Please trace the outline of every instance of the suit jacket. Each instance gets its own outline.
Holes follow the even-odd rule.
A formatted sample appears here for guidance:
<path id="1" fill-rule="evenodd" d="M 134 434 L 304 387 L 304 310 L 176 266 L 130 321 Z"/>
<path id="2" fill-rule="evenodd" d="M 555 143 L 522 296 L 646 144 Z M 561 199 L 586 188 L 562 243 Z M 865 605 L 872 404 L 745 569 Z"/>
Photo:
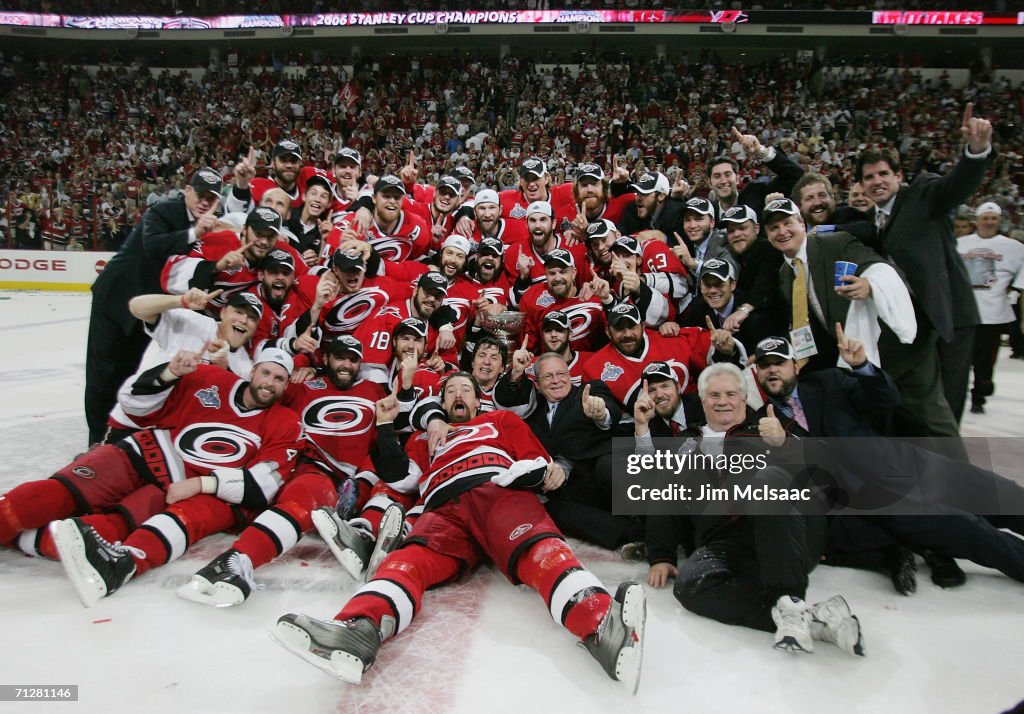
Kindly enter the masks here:
<path id="1" fill-rule="evenodd" d="M 611 428 L 603 431 L 582 410 L 582 387 L 573 386 L 568 394 L 559 404 L 551 424 L 548 423 L 548 406 L 546 401 L 530 380 L 524 377 L 518 384 L 511 384 L 506 374 L 501 377 L 496 385 L 494 397 L 496 404 L 505 407 L 529 404 L 532 390 L 534 407 L 526 413 L 524 420 L 535 434 L 552 457 L 560 457 L 573 461 L 587 460 L 611 453 L 611 439 L 614 428 L 621 418 L 621 408 L 604 383 L 600 381 L 589 382 L 591 396 L 600 397 L 605 403 L 611 418 Z"/>
<path id="2" fill-rule="evenodd" d="M 825 324 L 820 326 L 834 337 L 834 326 L 836 322 L 844 323 L 850 302 L 835 292 L 835 262 L 842 260 L 856 263 L 858 277 L 871 264 L 886 262 L 879 254 L 847 233 L 832 233 L 807 237 L 807 270 L 814 288 L 814 292 L 823 313 Z M 795 274 L 791 266 L 784 262 L 779 269 L 779 289 L 789 317 L 792 313 L 792 290 Z M 809 305 L 809 315 L 812 323 L 816 321 L 816 312 Z"/>
<path id="3" fill-rule="evenodd" d="M 670 197 L 665 200 L 661 211 L 651 225 L 647 226 L 647 221 L 643 221 L 638 217 L 635 203 L 627 205 L 623 211 L 617 226 L 623 235 L 634 235 L 639 232 L 651 228 L 662 231 L 667 237 L 671 237 L 676 231 L 682 236 L 682 216 L 685 205 L 684 201 Z"/>
<path id="4" fill-rule="evenodd" d="M 141 329 L 141 323 L 129 312 L 128 303 L 131 298 L 139 295 L 163 292 L 159 276 L 169 256 L 187 253 L 192 246 L 188 242 L 188 234 L 192 224 L 188 216 L 183 196 L 158 202 L 147 210 L 141 223 L 134 228 L 120 249 L 100 274 L 92 287 L 94 306 L 117 322 L 126 335 Z"/>
<path id="5" fill-rule="evenodd" d="M 956 240 L 953 236 L 950 213 L 977 191 L 994 156 L 994 150 L 986 159 L 973 159 L 964 155 L 949 173 L 943 176 L 927 173 L 919 175 L 911 184 L 901 187 L 896 197 L 886 228 L 879 236 L 880 252 L 902 270 L 908 282 L 916 303 L 942 338 L 947 341 L 952 340 L 954 328 L 975 326 L 981 322 L 966 268 L 956 249 Z"/>
<path id="6" fill-rule="evenodd" d="M 738 194 L 738 204 L 746 205 L 755 211 L 760 220 L 766 203 L 765 198 L 768 194 L 778 192 L 788 197 L 795 183 L 805 174 L 803 168 L 796 162 L 777 148 L 775 157 L 770 161 L 765 162 L 764 166 L 774 172 L 775 176 L 768 182 L 748 182 Z M 723 212 L 714 200 L 719 221 Z M 763 220 L 760 225 L 760 236 L 765 236 Z"/>

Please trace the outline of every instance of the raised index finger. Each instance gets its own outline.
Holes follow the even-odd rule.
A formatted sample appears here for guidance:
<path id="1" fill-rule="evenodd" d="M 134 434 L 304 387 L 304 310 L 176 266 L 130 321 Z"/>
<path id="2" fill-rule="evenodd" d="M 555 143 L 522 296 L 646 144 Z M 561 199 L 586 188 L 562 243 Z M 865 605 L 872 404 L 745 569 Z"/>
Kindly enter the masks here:
<path id="1" fill-rule="evenodd" d="M 204 215 L 214 215 L 216 210 L 219 208 L 221 198 L 218 196 L 214 201 L 212 205 Z"/>
<path id="2" fill-rule="evenodd" d="M 841 344 L 845 341 L 845 334 L 841 323 L 837 322 L 835 326 L 836 330 L 837 341 Z"/>
<path id="3" fill-rule="evenodd" d="M 254 145 L 251 145 L 248 154 L 247 160 L 250 166 L 254 165 L 255 157 L 255 149 Z"/>
<path id="4" fill-rule="evenodd" d="M 733 136 L 738 140 L 742 140 L 743 136 L 743 135 L 734 125 L 731 130 Z"/>
<path id="5" fill-rule="evenodd" d="M 962 125 L 963 127 L 967 127 L 973 115 L 973 102 L 968 102 L 965 108 L 963 116 Z"/>

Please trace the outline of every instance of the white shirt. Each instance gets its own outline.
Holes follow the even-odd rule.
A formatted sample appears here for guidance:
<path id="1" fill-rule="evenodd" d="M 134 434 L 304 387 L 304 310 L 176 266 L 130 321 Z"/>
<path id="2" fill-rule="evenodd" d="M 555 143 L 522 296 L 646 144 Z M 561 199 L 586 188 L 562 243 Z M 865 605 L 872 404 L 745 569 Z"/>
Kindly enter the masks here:
<path id="1" fill-rule="evenodd" d="M 1002 235 L 985 238 L 973 233 L 957 240 L 957 249 L 967 268 L 981 318 L 982 324 L 1003 324 L 1015 321 L 1009 289 L 1024 290 L 1024 244 Z"/>

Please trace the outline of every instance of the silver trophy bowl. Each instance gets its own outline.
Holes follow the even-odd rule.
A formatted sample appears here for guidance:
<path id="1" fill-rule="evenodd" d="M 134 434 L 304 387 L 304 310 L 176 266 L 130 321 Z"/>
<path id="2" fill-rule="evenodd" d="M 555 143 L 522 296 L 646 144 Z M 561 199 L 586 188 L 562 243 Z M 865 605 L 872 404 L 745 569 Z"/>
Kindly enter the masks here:
<path id="1" fill-rule="evenodd" d="M 482 321 L 483 327 L 506 346 L 510 352 L 517 348 L 515 337 L 521 332 L 526 314 L 518 311 L 504 311 L 496 314 L 485 315 Z"/>

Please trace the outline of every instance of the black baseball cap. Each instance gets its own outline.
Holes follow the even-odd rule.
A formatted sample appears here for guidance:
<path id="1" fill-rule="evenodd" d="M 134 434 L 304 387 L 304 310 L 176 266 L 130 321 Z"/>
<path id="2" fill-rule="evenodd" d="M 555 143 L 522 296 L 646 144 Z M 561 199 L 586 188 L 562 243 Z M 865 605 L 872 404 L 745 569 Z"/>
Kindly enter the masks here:
<path id="1" fill-rule="evenodd" d="M 774 200 L 766 205 L 763 212 L 763 219 L 765 224 L 781 216 L 800 216 L 800 211 L 797 205 L 790 199 L 783 198 Z"/>
<path id="2" fill-rule="evenodd" d="M 438 271 L 429 271 L 420 276 L 417 282 L 417 287 L 422 288 L 429 291 L 440 292 L 446 296 L 448 292 L 448 279 Z"/>
<path id="3" fill-rule="evenodd" d="M 425 339 L 427 337 L 428 327 L 426 322 L 418 318 L 409 317 L 402 320 L 396 325 L 392 333 L 396 337 L 403 332 L 411 332 Z"/>
<path id="4" fill-rule="evenodd" d="M 497 256 L 502 256 L 505 248 L 504 243 L 499 239 L 495 237 L 485 237 L 480 240 L 478 249 L 478 253 L 482 254 L 484 250 Z"/>
<path id="5" fill-rule="evenodd" d="M 276 158 L 287 155 L 294 155 L 301 161 L 302 159 L 301 150 L 298 144 L 290 140 L 286 139 L 278 142 L 272 151 L 272 158 Z"/>
<path id="6" fill-rule="evenodd" d="M 460 195 L 462 188 L 461 182 L 455 176 L 442 176 L 439 180 L 435 190 L 439 190 L 443 188 L 446 188 L 452 191 L 456 197 Z"/>
<path id="7" fill-rule="evenodd" d="M 590 177 L 599 180 L 603 180 L 605 176 L 603 169 L 598 164 L 589 162 L 581 164 L 577 167 L 577 181 L 585 177 Z"/>
<path id="8" fill-rule="evenodd" d="M 553 324 L 567 331 L 570 331 L 570 318 L 566 313 L 560 310 L 552 310 L 545 314 L 542 319 L 541 324 L 542 331 L 548 324 Z"/>
<path id="9" fill-rule="evenodd" d="M 638 193 L 643 194 L 649 194 L 653 192 L 664 194 L 670 193 L 670 186 L 667 177 L 659 172 L 650 172 L 642 174 L 638 181 L 632 184 L 632 188 Z"/>
<path id="10" fill-rule="evenodd" d="M 219 195 L 223 188 L 223 181 L 221 176 L 210 167 L 203 167 L 193 172 L 188 185 L 193 188 L 198 194 L 209 193 L 214 193 Z"/>
<path id="11" fill-rule="evenodd" d="M 525 159 L 519 168 L 519 175 L 522 179 L 530 177 L 541 178 L 547 174 L 547 169 L 545 163 L 536 156 Z"/>
<path id="12" fill-rule="evenodd" d="M 712 258 L 705 261 L 702 265 L 699 274 L 699 280 L 703 280 L 706 276 L 710 275 L 715 277 L 724 282 L 736 278 L 734 267 L 729 261 L 716 258 Z"/>
<path id="13" fill-rule="evenodd" d="M 248 214 L 245 225 L 257 232 L 266 229 L 271 229 L 279 236 L 282 232 L 282 222 L 280 214 L 272 209 L 264 207 L 256 207 Z"/>
<path id="14" fill-rule="evenodd" d="M 545 255 L 543 263 L 545 267 L 557 263 L 567 267 L 574 267 L 574 260 L 572 254 L 567 250 L 559 248 L 556 248 Z"/>
<path id="15" fill-rule="evenodd" d="M 760 341 L 757 345 L 755 351 L 755 361 L 759 362 L 763 359 L 769 357 L 777 357 L 787 360 L 796 358 L 795 352 L 788 340 L 782 337 L 769 337 Z"/>
<path id="16" fill-rule="evenodd" d="M 267 254 L 263 259 L 260 267 L 265 270 L 277 266 L 285 266 L 294 272 L 295 268 L 295 263 L 292 254 L 287 251 L 280 249 L 274 249 Z"/>
<path id="17" fill-rule="evenodd" d="M 342 161 L 347 160 L 354 161 L 360 168 L 362 164 L 362 158 L 360 152 L 352 148 L 344 147 L 338 151 L 333 163 L 338 166 Z"/>
<path id="18" fill-rule="evenodd" d="M 627 235 L 622 235 L 616 239 L 610 250 L 614 252 L 624 252 L 638 256 L 642 255 L 642 249 L 639 243 L 635 237 Z"/>
<path id="19" fill-rule="evenodd" d="M 723 214 L 721 221 L 727 223 L 742 224 L 751 221 L 758 224 L 758 219 L 755 211 L 747 205 L 739 204 L 731 208 Z"/>
<path id="20" fill-rule="evenodd" d="M 366 263 L 361 253 L 353 250 L 345 250 L 337 249 L 331 257 L 331 267 L 336 268 L 342 271 L 356 270 L 366 271 Z"/>
<path id="21" fill-rule="evenodd" d="M 254 312 L 258 321 L 262 318 L 263 310 L 263 304 L 260 298 L 256 294 L 249 292 L 237 292 L 230 297 L 227 304 L 231 306 L 243 309 L 247 308 Z"/>
<path id="22" fill-rule="evenodd" d="M 465 180 L 475 184 L 475 176 L 472 171 L 472 170 L 464 166 L 458 166 L 451 171 L 450 175 L 460 180 L 460 182 Z"/>
<path id="23" fill-rule="evenodd" d="M 618 230 L 614 223 L 607 219 L 599 219 L 588 225 L 586 231 L 587 232 L 586 241 L 593 239 L 602 238 Z"/>
<path id="24" fill-rule="evenodd" d="M 669 364 L 663 361 L 657 361 L 649 364 L 642 370 L 642 379 L 652 382 L 659 382 L 667 380 L 678 381 L 677 377 Z"/>
<path id="25" fill-rule="evenodd" d="M 341 357 L 344 353 L 349 352 L 356 354 L 361 360 L 363 356 L 363 348 L 361 343 L 358 339 L 351 335 L 338 335 L 329 345 L 327 349 L 328 354 L 337 357 Z"/>
<path id="26" fill-rule="evenodd" d="M 637 325 L 641 323 L 641 317 L 638 308 L 634 305 L 630 303 L 618 303 L 607 311 L 607 319 L 609 324 L 616 327 L 622 323 L 627 321 Z"/>
<path id="27" fill-rule="evenodd" d="M 374 193 L 382 191 L 386 189 L 393 189 L 399 192 L 404 196 L 407 194 L 404 184 L 398 176 L 388 174 L 378 178 L 374 187 Z"/>
<path id="28" fill-rule="evenodd" d="M 706 199 L 698 197 L 695 197 L 688 200 L 685 205 L 684 212 L 693 212 L 714 218 L 714 206 Z"/>

